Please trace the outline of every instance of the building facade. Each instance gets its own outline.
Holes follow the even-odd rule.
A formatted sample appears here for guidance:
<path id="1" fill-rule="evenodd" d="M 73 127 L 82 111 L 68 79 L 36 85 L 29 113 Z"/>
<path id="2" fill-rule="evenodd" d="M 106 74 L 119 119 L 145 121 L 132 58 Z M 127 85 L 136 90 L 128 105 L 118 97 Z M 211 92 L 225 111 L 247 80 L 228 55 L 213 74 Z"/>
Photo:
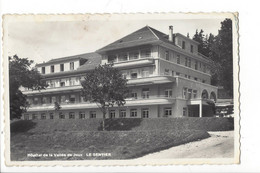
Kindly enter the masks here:
<path id="1" fill-rule="evenodd" d="M 114 118 L 138 118 L 179 117 L 198 117 L 213 116 L 212 102 L 216 102 L 217 91 L 217 87 L 210 85 L 210 81 L 211 77 L 209 68 L 210 60 L 198 52 L 198 43 L 191 39 L 178 33 L 173 34 L 173 27 L 169 26 L 169 35 L 163 33 L 148 26 L 146 26 L 98 50 L 94 53 L 85 54 L 51 60 L 45 63 L 37 64 L 36 66 L 39 72 L 43 75 L 45 80 L 49 86 L 46 90 L 36 91 L 27 90 L 23 87 L 23 93 L 27 95 L 30 106 L 27 111 L 23 116 L 24 119 L 74 119 L 97 118 L 102 118 L 102 114 L 95 103 L 85 102 L 81 96 L 81 86 L 80 81 L 88 71 L 93 69 L 100 64 L 113 63 L 115 68 L 120 69 L 123 78 L 128 79 L 128 86 L 130 91 L 130 95 L 124 106 L 110 108 L 107 117 Z M 54 106 L 55 101 L 61 105 L 61 110 L 55 111 Z"/>

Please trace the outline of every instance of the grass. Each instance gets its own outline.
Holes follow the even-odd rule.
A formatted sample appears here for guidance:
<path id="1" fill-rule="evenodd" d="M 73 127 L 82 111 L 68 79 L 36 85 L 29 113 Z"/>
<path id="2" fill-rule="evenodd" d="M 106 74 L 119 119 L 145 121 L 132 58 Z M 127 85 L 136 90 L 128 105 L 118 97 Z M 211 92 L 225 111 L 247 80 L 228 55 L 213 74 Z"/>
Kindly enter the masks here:
<path id="1" fill-rule="evenodd" d="M 11 137 L 11 160 L 67 160 L 108 159 L 129 159 L 138 157 L 149 153 L 158 151 L 189 142 L 206 138 L 210 136 L 206 131 L 196 130 L 167 131 L 159 130 L 154 130 L 152 131 L 92 131 L 64 132 L 42 133 L 32 133 L 24 132 Z M 28 157 L 26 156 L 31 153 L 36 154 L 66 154 L 62 157 L 45 157 L 41 156 L 37 157 Z M 86 156 L 87 153 L 110 153 L 112 156 L 104 157 Z M 80 156 L 68 156 L 68 154 L 83 154 Z"/>
<path id="2" fill-rule="evenodd" d="M 234 123 L 232 118 L 208 118 L 169 118 L 147 119 L 106 119 L 106 131 L 100 131 L 102 119 L 88 119 L 82 120 L 78 119 L 72 120 L 68 119 L 62 120 L 22 120 L 11 123 L 11 160 L 76 160 L 107 159 L 129 159 L 139 157 L 149 153 L 158 151 L 189 142 L 203 139 L 209 137 L 208 131 L 222 131 L 234 129 Z M 61 157 L 48 156 L 26 157 L 29 153 L 36 154 L 66 154 Z M 109 153 L 112 155 L 107 157 L 86 156 L 87 153 Z M 81 154 L 74 157 L 73 154 Z"/>

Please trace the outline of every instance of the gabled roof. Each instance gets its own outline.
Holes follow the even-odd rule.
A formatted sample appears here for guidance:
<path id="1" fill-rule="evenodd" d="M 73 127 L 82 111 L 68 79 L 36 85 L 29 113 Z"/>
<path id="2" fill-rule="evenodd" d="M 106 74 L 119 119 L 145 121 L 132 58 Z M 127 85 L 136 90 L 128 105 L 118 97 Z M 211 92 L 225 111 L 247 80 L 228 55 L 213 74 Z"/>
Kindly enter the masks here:
<path id="1" fill-rule="evenodd" d="M 120 39 L 96 51 L 97 52 L 99 53 L 111 50 L 129 47 L 155 43 L 161 40 L 166 40 L 167 35 L 159 31 L 148 26 L 146 26 L 142 28 Z"/>

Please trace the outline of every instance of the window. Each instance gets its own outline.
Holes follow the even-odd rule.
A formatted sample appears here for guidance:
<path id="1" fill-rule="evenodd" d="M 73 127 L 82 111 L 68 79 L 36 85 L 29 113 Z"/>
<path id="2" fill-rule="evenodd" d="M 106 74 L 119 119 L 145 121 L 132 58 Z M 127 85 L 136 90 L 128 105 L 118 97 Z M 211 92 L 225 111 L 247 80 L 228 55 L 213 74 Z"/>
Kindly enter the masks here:
<path id="1" fill-rule="evenodd" d="M 79 119 L 85 119 L 85 112 L 79 112 Z"/>
<path id="2" fill-rule="evenodd" d="M 137 72 L 133 72 L 132 74 L 131 72 L 131 79 L 133 79 L 137 78 Z"/>
<path id="3" fill-rule="evenodd" d="M 188 75 L 188 79 L 190 79 L 190 77 L 192 76 Z"/>
<path id="4" fill-rule="evenodd" d="M 116 62 L 116 55 L 108 55 L 108 63 Z"/>
<path id="5" fill-rule="evenodd" d="M 61 112 L 59 114 L 59 119 L 65 119 L 65 115 Z"/>
<path id="6" fill-rule="evenodd" d="M 202 65 L 202 64 L 200 61 L 200 69 Z"/>
<path id="7" fill-rule="evenodd" d="M 60 82 L 60 87 L 65 87 L 65 82 Z"/>
<path id="8" fill-rule="evenodd" d="M 169 61 L 169 51 L 165 51 L 165 59 Z"/>
<path id="9" fill-rule="evenodd" d="M 193 45 L 190 45 L 190 52 L 193 53 Z"/>
<path id="10" fill-rule="evenodd" d="M 131 98 L 137 99 L 137 94 L 138 93 L 135 92 L 131 93 Z"/>
<path id="11" fill-rule="evenodd" d="M 50 119 L 54 119 L 54 113 L 49 113 L 49 117 Z"/>
<path id="12" fill-rule="evenodd" d="M 44 113 L 41 114 L 41 117 L 42 121 L 44 119 L 46 119 L 46 114 Z"/>
<path id="13" fill-rule="evenodd" d="M 176 72 L 176 76 L 180 76 L 180 73 L 178 72 Z"/>
<path id="14" fill-rule="evenodd" d="M 203 71 L 205 74 L 206 70 L 206 66 L 207 65 L 203 64 Z"/>
<path id="15" fill-rule="evenodd" d="M 185 78 L 188 78 L 188 75 L 185 74 Z"/>
<path id="16" fill-rule="evenodd" d="M 69 98 L 70 103 L 75 103 L 76 97 L 75 95 L 70 95 L 70 100 Z"/>
<path id="17" fill-rule="evenodd" d="M 185 49 L 185 41 L 182 41 L 182 49 Z"/>
<path id="18" fill-rule="evenodd" d="M 110 110 L 109 113 L 109 117 L 111 118 L 115 118 L 115 110 Z"/>
<path id="19" fill-rule="evenodd" d="M 205 83 L 207 81 L 203 80 L 202 79 L 202 83 Z"/>
<path id="20" fill-rule="evenodd" d="M 60 64 L 60 71 L 63 72 L 64 70 L 64 64 Z"/>
<path id="21" fill-rule="evenodd" d="M 164 75 L 170 75 L 170 70 L 169 69 L 165 69 Z"/>
<path id="22" fill-rule="evenodd" d="M 148 118 L 149 116 L 149 109 L 142 109 L 142 118 Z"/>
<path id="23" fill-rule="evenodd" d="M 137 117 L 137 109 L 131 109 L 130 112 L 130 117 Z"/>
<path id="24" fill-rule="evenodd" d="M 186 99 L 187 99 L 187 88 L 183 88 L 183 98 Z"/>
<path id="25" fill-rule="evenodd" d="M 180 55 L 177 55 L 177 64 L 180 64 L 181 63 L 180 59 Z"/>
<path id="26" fill-rule="evenodd" d="M 199 79 L 196 77 L 194 77 L 194 80 L 197 81 Z"/>
<path id="27" fill-rule="evenodd" d="M 141 58 L 151 57 L 151 50 L 147 49 L 148 50 L 141 50 Z"/>
<path id="28" fill-rule="evenodd" d="M 192 89 L 188 89 L 188 99 L 191 99 L 192 97 Z"/>
<path id="29" fill-rule="evenodd" d="M 55 83 L 51 80 L 49 83 L 49 87 L 52 88 L 56 87 L 55 86 Z"/>
<path id="30" fill-rule="evenodd" d="M 42 100 L 42 104 L 44 104 L 48 103 L 47 98 L 48 97 L 43 97 Z"/>
<path id="31" fill-rule="evenodd" d="M 185 66 L 188 66 L 188 58 L 186 56 L 185 61 Z"/>
<path id="32" fill-rule="evenodd" d="M 118 58 L 118 61 L 127 61 L 128 57 L 126 53 L 122 54 L 120 54 Z"/>
<path id="33" fill-rule="evenodd" d="M 149 98 L 149 88 L 143 88 L 142 91 L 142 98 Z"/>
<path id="34" fill-rule="evenodd" d="M 75 113 L 74 112 L 70 112 L 69 115 L 69 119 L 75 119 Z"/>
<path id="35" fill-rule="evenodd" d="M 33 99 L 33 104 L 37 105 L 38 103 L 38 98 L 36 97 L 34 98 Z"/>
<path id="36" fill-rule="evenodd" d="M 36 114 L 32 114 L 32 118 L 33 120 L 38 119 L 37 115 Z"/>
<path id="37" fill-rule="evenodd" d="M 54 71 L 54 65 L 52 65 L 51 68 L 51 73 L 54 73 L 55 69 Z"/>
<path id="38" fill-rule="evenodd" d="M 123 73 L 122 76 L 123 79 L 126 79 L 127 77 L 127 73 Z"/>
<path id="39" fill-rule="evenodd" d="M 69 81 L 69 85 L 71 86 L 75 85 L 75 80 L 74 80 L 70 78 Z"/>
<path id="40" fill-rule="evenodd" d="M 24 116 L 24 120 L 29 120 L 29 114 L 25 114 Z"/>
<path id="41" fill-rule="evenodd" d="M 172 71 L 172 76 L 175 76 L 174 71 Z"/>
<path id="42" fill-rule="evenodd" d="M 172 97 L 172 89 L 166 89 L 165 92 L 165 97 Z"/>
<path id="43" fill-rule="evenodd" d="M 193 97 L 194 99 L 197 98 L 197 90 L 193 90 Z"/>
<path id="44" fill-rule="evenodd" d="M 188 58 L 188 67 L 191 67 L 191 60 L 192 59 Z"/>
<path id="45" fill-rule="evenodd" d="M 96 118 L 96 111 L 90 111 L 90 118 Z"/>
<path id="46" fill-rule="evenodd" d="M 142 71 L 142 77 L 149 77 L 149 71 Z"/>
<path id="47" fill-rule="evenodd" d="M 45 74 L 45 67 L 42 67 L 42 74 Z"/>
<path id="48" fill-rule="evenodd" d="M 195 70 L 198 70 L 198 61 L 195 61 Z"/>
<path id="49" fill-rule="evenodd" d="M 187 107 L 183 107 L 183 116 L 186 116 L 187 112 Z"/>
<path id="50" fill-rule="evenodd" d="M 70 62 L 70 70 L 74 70 L 74 62 Z"/>
<path id="51" fill-rule="evenodd" d="M 164 111 L 164 117 L 167 117 L 172 115 L 172 109 L 170 108 L 165 108 Z"/>
<path id="52" fill-rule="evenodd" d="M 121 118 L 125 118 L 126 116 L 126 110 L 120 110 L 119 118 L 120 117 Z"/>
<path id="53" fill-rule="evenodd" d="M 65 103 L 66 101 L 66 97 L 67 96 L 63 95 L 60 97 L 61 103 Z"/>
<path id="54" fill-rule="evenodd" d="M 132 60 L 140 58 L 139 57 L 139 52 L 130 52 L 129 55 L 129 60 Z"/>

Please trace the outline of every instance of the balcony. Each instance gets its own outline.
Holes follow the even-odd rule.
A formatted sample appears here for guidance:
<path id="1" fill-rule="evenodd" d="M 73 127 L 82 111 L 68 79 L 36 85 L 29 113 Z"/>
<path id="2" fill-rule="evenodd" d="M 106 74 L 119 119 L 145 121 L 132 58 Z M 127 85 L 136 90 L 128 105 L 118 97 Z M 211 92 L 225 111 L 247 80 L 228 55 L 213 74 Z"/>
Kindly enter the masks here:
<path id="1" fill-rule="evenodd" d="M 127 84 L 129 85 L 127 86 L 137 86 L 141 85 L 158 84 L 171 83 L 176 81 L 176 78 L 172 76 L 153 76 L 144 78 L 129 79 Z"/>
<path id="2" fill-rule="evenodd" d="M 71 91 L 79 90 L 83 87 L 80 85 L 75 85 L 73 86 L 69 86 L 59 87 L 51 88 L 47 88 L 43 90 L 31 90 L 23 91 L 23 94 L 28 95 L 39 94 L 43 94 L 43 93 L 45 94 L 54 92 L 56 93 L 61 92 L 59 93 Z"/>
<path id="3" fill-rule="evenodd" d="M 120 68 L 133 67 L 131 66 L 137 67 L 145 65 L 154 64 L 154 60 L 151 56 L 150 58 L 145 58 L 130 60 L 124 61 L 114 62 L 114 67 L 116 68 Z"/>
<path id="4" fill-rule="evenodd" d="M 175 103 L 175 98 L 171 97 L 167 97 L 163 95 L 159 95 L 161 96 L 151 96 L 148 98 L 128 98 L 124 100 L 126 100 L 126 104 L 123 106 L 131 106 L 154 105 L 173 104 Z M 85 109 L 88 108 L 98 108 L 96 103 L 82 102 L 77 102 L 73 103 L 67 102 L 69 103 L 60 103 L 61 109 L 62 110 Z M 54 111 L 54 104 L 40 104 L 36 105 L 31 105 L 28 109 L 27 111 Z"/>

